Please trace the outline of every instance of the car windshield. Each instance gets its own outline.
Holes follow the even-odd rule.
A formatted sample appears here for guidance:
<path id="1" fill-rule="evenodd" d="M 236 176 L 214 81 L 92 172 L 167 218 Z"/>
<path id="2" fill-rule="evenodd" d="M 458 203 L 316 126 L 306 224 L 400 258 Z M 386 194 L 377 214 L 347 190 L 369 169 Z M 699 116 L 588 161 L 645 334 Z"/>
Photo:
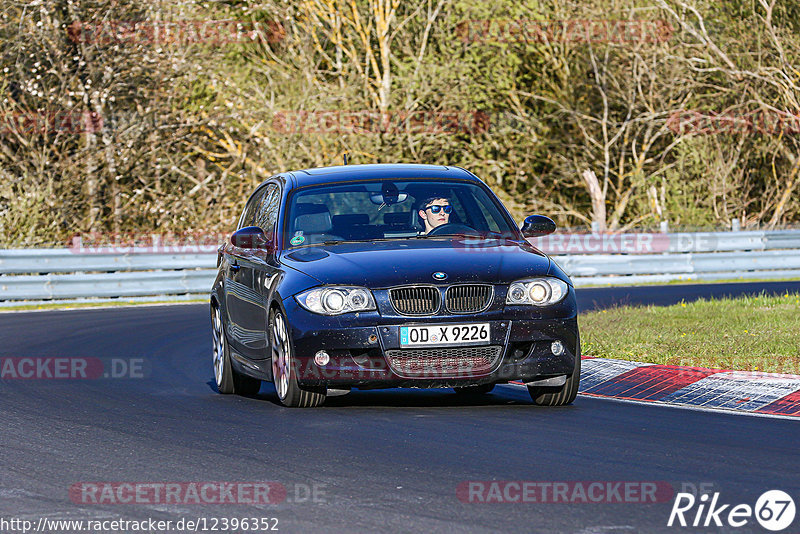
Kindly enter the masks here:
<path id="1" fill-rule="evenodd" d="M 367 241 L 460 235 L 516 239 L 518 235 L 510 220 L 504 214 L 495 196 L 484 188 L 473 183 L 450 181 L 411 181 L 378 180 L 338 184 L 326 184 L 299 189 L 291 198 L 286 218 L 287 248 L 327 242 L 346 241 Z"/>

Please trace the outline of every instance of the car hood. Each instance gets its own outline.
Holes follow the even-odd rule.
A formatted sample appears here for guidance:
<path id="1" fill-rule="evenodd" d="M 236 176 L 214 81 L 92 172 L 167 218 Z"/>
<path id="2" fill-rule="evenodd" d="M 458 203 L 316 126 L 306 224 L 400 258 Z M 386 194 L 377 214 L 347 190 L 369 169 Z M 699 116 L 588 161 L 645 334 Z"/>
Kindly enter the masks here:
<path id="1" fill-rule="evenodd" d="M 528 244 L 499 240 L 484 240 L 465 238 L 448 238 L 444 239 L 417 239 L 347 243 L 307 247 L 283 253 L 280 260 L 288 266 L 315 278 L 324 284 L 356 285 L 379 288 L 403 284 L 475 282 L 504 283 L 528 276 L 542 276 L 548 273 L 551 263 L 547 256 Z M 445 280 L 433 279 L 433 272 L 444 272 L 447 276 Z"/>

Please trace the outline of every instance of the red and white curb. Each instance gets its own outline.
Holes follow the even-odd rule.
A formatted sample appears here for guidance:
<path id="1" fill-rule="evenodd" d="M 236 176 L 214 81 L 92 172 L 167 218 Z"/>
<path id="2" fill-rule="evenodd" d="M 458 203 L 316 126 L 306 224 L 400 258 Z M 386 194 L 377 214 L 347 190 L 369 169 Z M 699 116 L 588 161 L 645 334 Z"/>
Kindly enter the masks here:
<path id="1" fill-rule="evenodd" d="M 579 393 L 584 395 L 645 402 L 651 402 L 707 409 L 724 409 L 750 413 L 800 417 L 800 375 L 751 372 L 652 364 L 620 360 L 584 357 L 582 363 L 581 379 Z"/>

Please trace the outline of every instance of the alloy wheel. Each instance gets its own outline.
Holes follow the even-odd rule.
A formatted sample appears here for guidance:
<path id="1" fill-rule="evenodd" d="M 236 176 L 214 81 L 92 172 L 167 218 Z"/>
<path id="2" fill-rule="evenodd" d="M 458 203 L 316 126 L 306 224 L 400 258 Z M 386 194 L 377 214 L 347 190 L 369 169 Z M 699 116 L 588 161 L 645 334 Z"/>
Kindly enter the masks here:
<path id="1" fill-rule="evenodd" d="M 212 328 L 213 348 L 213 363 L 216 383 L 218 388 L 222 386 L 224 370 L 225 338 L 222 328 L 222 323 L 219 308 L 215 306 L 213 309 Z"/>
<path id="2" fill-rule="evenodd" d="M 272 358 L 273 378 L 278 395 L 280 399 L 285 399 L 288 393 L 291 367 L 291 354 L 284 316 L 280 312 L 276 312 L 274 318 L 272 328 L 273 341 L 272 346 Z"/>

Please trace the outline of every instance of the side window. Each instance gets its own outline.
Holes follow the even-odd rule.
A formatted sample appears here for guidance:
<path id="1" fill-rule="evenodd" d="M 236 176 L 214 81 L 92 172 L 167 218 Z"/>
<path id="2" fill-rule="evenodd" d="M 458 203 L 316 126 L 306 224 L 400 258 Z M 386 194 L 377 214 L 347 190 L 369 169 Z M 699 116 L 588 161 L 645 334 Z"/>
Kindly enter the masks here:
<path id="1" fill-rule="evenodd" d="M 238 229 L 249 226 L 255 225 L 255 217 L 257 208 L 267 189 L 266 187 L 260 190 L 250 199 L 245 208 L 240 219 Z"/>
<path id="2" fill-rule="evenodd" d="M 276 184 L 271 184 L 266 188 L 266 192 L 261 201 L 255 216 L 255 226 L 258 226 L 264 230 L 267 239 L 273 239 L 273 234 L 277 221 L 280 203 L 280 189 Z"/>
<path id="3" fill-rule="evenodd" d="M 451 206 L 452 204 L 453 213 L 450 220 L 451 222 L 464 223 L 470 221 L 466 211 L 459 194 L 452 194 L 456 191 L 452 191 L 450 197 L 449 197 Z"/>
<path id="4" fill-rule="evenodd" d="M 488 209 L 486 204 L 491 201 L 483 195 L 477 195 L 477 205 L 481 211 L 483 220 L 481 225 L 483 229 L 487 229 L 493 232 L 500 233 L 500 228 L 496 220 L 492 217 L 490 209 Z"/>

